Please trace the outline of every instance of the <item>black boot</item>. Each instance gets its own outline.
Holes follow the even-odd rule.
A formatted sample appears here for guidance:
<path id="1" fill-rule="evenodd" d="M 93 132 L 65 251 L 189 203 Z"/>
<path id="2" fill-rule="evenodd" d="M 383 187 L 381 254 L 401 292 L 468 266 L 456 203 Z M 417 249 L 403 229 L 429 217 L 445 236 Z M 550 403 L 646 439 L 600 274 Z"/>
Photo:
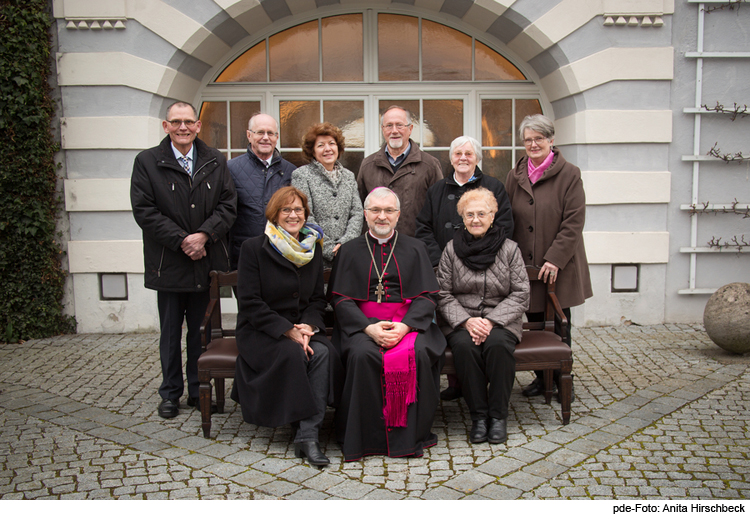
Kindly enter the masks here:
<path id="1" fill-rule="evenodd" d="M 316 466 L 323 466 L 328 465 L 331 461 L 320 451 L 319 442 L 311 441 L 309 442 L 303 442 L 295 443 L 295 456 L 301 458 L 307 458 L 310 464 Z"/>

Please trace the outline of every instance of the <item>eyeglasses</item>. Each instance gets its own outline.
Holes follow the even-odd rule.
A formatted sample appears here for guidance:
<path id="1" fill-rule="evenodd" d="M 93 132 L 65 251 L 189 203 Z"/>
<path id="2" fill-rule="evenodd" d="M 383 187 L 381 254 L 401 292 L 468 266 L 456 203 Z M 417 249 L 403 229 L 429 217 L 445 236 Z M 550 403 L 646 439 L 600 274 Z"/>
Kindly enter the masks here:
<path id="1" fill-rule="evenodd" d="M 304 208 L 293 208 L 285 207 L 280 210 L 282 214 L 289 216 L 293 211 L 297 216 L 302 216 L 304 213 Z"/>
<path id="2" fill-rule="evenodd" d="M 523 140 L 524 145 L 529 146 L 535 143 L 540 146 L 543 142 L 548 140 L 548 138 L 542 137 L 536 137 L 534 138 L 527 138 Z"/>
<path id="3" fill-rule="evenodd" d="M 400 131 L 401 131 L 413 125 L 409 124 L 395 123 L 397 124 L 386 124 L 381 127 L 385 130 L 393 130 L 394 128 Z"/>
<path id="4" fill-rule="evenodd" d="M 179 128 L 183 123 L 186 127 L 191 128 L 195 126 L 197 122 L 194 120 L 182 120 L 174 119 L 167 122 L 174 128 Z"/>
<path id="5" fill-rule="evenodd" d="M 254 131 L 250 130 L 251 133 L 260 138 L 260 137 L 267 136 L 270 138 L 278 136 L 278 132 L 268 131 L 262 130 Z"/>
<path id="6" fill-rule="evenodd" d="M 399 209 L 391 208 L 385 208 L 387 209 L 379 208 L 367 208 L 366 210 L 375 216 L 379 216 L 381 213 L 385 213 L 388 216 L 392 215 L 399 211 Z"/>
<path id="7" fill-rule="evenodd" d="M 482 211 L 475 213 L 473 212 L 465 213 L 463 217 L 469 220 L 473 220 L 475 217 L 481 220 L 485 218 L 487 216 L 491 214 L 492 213 Z"/>

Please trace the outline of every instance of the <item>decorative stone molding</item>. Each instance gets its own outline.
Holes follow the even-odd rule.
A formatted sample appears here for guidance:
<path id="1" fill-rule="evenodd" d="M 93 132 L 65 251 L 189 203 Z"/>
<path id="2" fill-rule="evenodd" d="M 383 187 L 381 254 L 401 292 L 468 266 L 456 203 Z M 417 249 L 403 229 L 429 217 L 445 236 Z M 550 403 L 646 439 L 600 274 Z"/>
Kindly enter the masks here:
<path id="1" fill-rule="evenodd" d="M 93 30 L 110 29 L 126 29 L 125 21 L 126 22 L 125 18 L 120 19 L 109 19 L 105 20 L 93 19 L 66 19 L 67 21 L 66 28 L 70 30 L 85 30 L 89 29 Z"/>
<path id="2" fill-rule="evenodd" d="M 650 15 L 629 15 L 625 16 L 621 15 L 603 15 L 604 21 L 603 26 L 623 26 L 634 27 L 638 26 L 645 27 L 662 27 L 664 23 L 662 16 Z"/>

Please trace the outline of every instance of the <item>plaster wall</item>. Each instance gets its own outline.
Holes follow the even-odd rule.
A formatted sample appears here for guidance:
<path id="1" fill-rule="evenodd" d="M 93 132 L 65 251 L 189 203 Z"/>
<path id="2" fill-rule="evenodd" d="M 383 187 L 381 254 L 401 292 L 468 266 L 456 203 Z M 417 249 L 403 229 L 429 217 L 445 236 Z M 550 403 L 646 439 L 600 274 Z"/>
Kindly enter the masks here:
<path id="1" fill-rule="evenodd" d="M 673 293 L 684 287 L 688 259 L 679 249 L 689 242 L 690 220 L 678 204 L 689 203 L 692 167 L 680 157 L 692 151 L 692 117 L 683 115 L 681 108 L 694 105 L 695 60 L 684 58 L 684 51 L 695 50 L 695 5 L 665 0 L 583 2 L 579 0 L 478 0 L 473 2 L 417 0 L 414 5 L 342 0 L 341 6 L 385 6 L 435 17 L 494 42 L 523 63 L 541 87 L 558 125 L 557 141 L 567 159 L 581 168 L 590 200 L 585 231 L 595 296 L 573 312 L 575 324 L 613 324 L 625 319 L 638 323 L 699 320 L 705 299 Z M 82 0 L 54 0 L 59 40 L 57 63 L 62 100 L 61 131 L 66 167 L 65 198 L 69 218 L 70 264 L 75 286 L 75 308 L 81 331 L 124 331 L 155 326 L 155 297 L 143 288 L 139 231 L 128 211 L 128 184 L 134 155 L 163 138 L 160 122 L 169 103 L 178 98 L 197 103 L 214 69 L 242 52 L 256 35 L 274 31 L 314 13 L 341 10 L 336 4 L 321 7 L 307 0 L 232 1 L 123 0 L 104 9 L 101 3 Z M 126 270 L 134 309 L 98 300 L 97 272 Z M 737 62 L 722 71 L 720 63 L 706 67 L 717 82 L 704 90 L 717 97 L 749 84 L 748 71 Z M 641 288 L 635 294 L 611 294 L 611 263 L 641 263 Z M 736 273 L 732 263 L 748 257 L 736 255 L 718 265 L 709 259 L 698 268 L 711 275 L 714 269 Z M 735 172 L 724 180 L 732 191 L 746 189 L 747 175 Z M 714 26 L 718 49 L 739 45 Z M 710 229 L 728 233 L 743 226 L 701 225 L 701 236 Z M 727 142 L 742 137 L 750 120 L 725 134 Z M 732 25 L 733 29 L 748 27 L 748 9 Z M 714 191 L 706 184 L 707 197 L 728 187 L 719 184 Z M 750 38 L 740 31 L 746 47 Z M 141 309 L 152 300 L 151 310 Z M 717 163 L 710 170 L 721 171 Z"/>
<path id="2" fill-rule="evenodd" d="M 691 247 L 691 216 L 688 211 L 680 210 L 680 204 L 692 204 L 694 163 L 681 159 L 686 155 L 705 155 L 715 143 L 724 152 L 750 152 L 747 139 L 750 135 L 750 119 L 741 117 L 734 121 L 725 116 L 714 114 L 702 115 L 700 119 L 700 141 L 694 151 L 695 114 L 682 111 L 703 104 L 713 107 L 717 102 L 731 108 L 734 103 L 749 104 L 747 87 L 750 83 L 749 59 L 703 59 L 702 93 L 696 102 L 696 85 L 697 59 L 684 56 L 698 49 L 698 5 L 676 2 L 672 38 L 675 54 L 675 76 L 671 88 L 674 133 L 668 157 L 672 181 L 668 223 L 670 234 L 670 262 L 664 285 L 665 305 L 665 320 L 672 322 L 700 322 L 709 294 L 686 295 L 677 293 L 690 287 L 690 254 L 681 252 L 681 248 Z M 707 202 L 712 204 L 729 203 L 736 199 L 741 203 L 750 203 L 750 162 L 727 164 L 721 161 L 706 161 L 698 164 L 698 205 Z M 715 11 L 705 15 L 704 51 L 750 51 L 750 9 L 740 9 Z M 732 282 L 750 282 L 750 256 L 747 251 L 741 253 L 696 254 L 695 287 L 713 289 Z M 728 214 L 704 214 L 698 216 L 696 244 L 705 247 L 713 236 L 721 237 L 725 242 L 736 234 L 750 241 L 750 219 Z"/>

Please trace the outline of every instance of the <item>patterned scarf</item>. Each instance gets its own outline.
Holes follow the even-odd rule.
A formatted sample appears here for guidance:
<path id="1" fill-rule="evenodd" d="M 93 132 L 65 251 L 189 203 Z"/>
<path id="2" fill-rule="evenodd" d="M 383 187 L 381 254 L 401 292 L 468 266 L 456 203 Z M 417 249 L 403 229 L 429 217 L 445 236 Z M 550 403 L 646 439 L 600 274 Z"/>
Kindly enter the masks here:
<path id="1" fill-rule="evenodd" d="M 317 240 L 323 246 L 323 233 L 322 228 L 314 224 L 306 223 L 300 230 L 300 240 L 298 240 L 280 227 L 267 222 L 265 230 L 265 233 L 273 247 L 285 258 L 297 266 L 301 267 L 310 262 L 314 255 L 314 246 Z"/>
<path id="2" fill-rule="evenodd" d="M 331 180 L 334 185 L 338 185 L 338 182 L 340 178 L 340 171 L 341 165 L 337 160 L 332 171 L 328 171 L 321 163 L 316 160 L 311 161 L 317 165 L 324 175 L 325 174 L 328 179 Z"/>

